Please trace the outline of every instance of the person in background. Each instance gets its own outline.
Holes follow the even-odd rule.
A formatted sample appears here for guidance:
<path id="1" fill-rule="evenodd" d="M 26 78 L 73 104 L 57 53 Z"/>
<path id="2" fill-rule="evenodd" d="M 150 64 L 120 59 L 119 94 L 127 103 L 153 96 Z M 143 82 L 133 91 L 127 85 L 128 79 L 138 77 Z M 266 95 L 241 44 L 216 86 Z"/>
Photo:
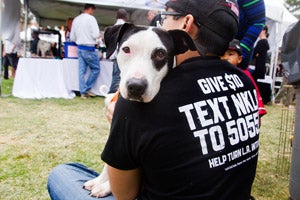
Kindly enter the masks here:
<path id="1" fill-rule="evenodd" d="M 32 55 L 33 56 L 39 56 L 37 51 L 37 47 L 39 40 L 40 40 L 38 31 L 34 30 L 32 30 L 31 34 L 32 40 L 30 42 L 30 52 Z"/>
<path id="2" fill-rule="evenodd" d="M 149 22 L 149 26 L 153 26 L 155 27 L 159 26 L 159 22 L 161 21 L 160 16 L 160 15 L 157 10 L 149 10 L 147 14 L 147 19 Z"/>
<path id="3" fill-rule="evenodd" d="M 4 54 L 4 45 L 2 41 L 1 45 L 2 43 L 2 56 L 1 54 L 2 58 L 2 63 L 1 63 L 4 71 L 3 74 L 4 72 L 3 76 L 4 74 L 4 79 L 9 79 L 9 66 L 7 58 Z"/>
<path id="4" fill-rule="evenodd" d="M 233 65 L 237 67 L 242 61 L 242 48 L 241 48 L 239 40 L 235 39 L 229 43 L 229 46 L 227 50 L 223 56 L 222 55 L 222 59 L 224 59 L 231 63 Z M 252 77 L 252 76 L 248 70 L 247 69 L 245 70 L 241 70 L 250 78 L 254 85 L 256 90 L 258 103 L 258 107 L 260 120 L 260 126 L 261 124 L 261 117 L 268 113 L 267 112 L 264 106 L 264 104 L 262 98 L 260 94 L 259 88 L 257 87 L 256 83 Z"/>
<path id="5" fill-rule="evenodd" d="M 117 53 L 113 53 L 115 54 L 109 58 L 112 60 L 113 60 L 113 65 L 112 80 L 110 88 L 108 92 L 109 93 L 113 93 L 117 91 L 119 86 L 120 78 L 120 71 L 115 55 Z M 116 14 L 116 21 L 114 25 L 118 25 L 123 24 L 128 21 L 128 14 L 126 10 L 124 9 L 119 9 Z"/>
<path id="6" fill-rule="evenodd" d="M 265 14 L 265 7 L 264 0 L 237 0 L 239 8 L 239 27 L 238 32 L 235 37 L 235 38 L 239 40 L 242 48 L 242 58 L 243 56 L 242 62 L 237 66 L 242 69 L 247 69 L 251 60 L 253 53 L 254 43 L 255 43 L 265 24 L 266 19 Z"/>
<path id="7" fill-rule="evenodd" d="M 253 79 L 257 82 L 257 79 L 263 79 L 265 78 L 266 70 L 266 63 L 268 56 L 269 45 L 268 40 L 269 33 L 268 32 L 268 28 L 266 25 L 261 32 L 259 36 L 259 39 L 254 49 L 253 57 L 255 68 L 255 69 L 252 74 Z"/>
<path id="8" fill-rule="evenodd" d="M 282 64 L 281 63 L 277 66 L 276 71 L 276 77 L 283 77 L 285 74 L 284 68 Z"/>
<path id="9" fill-rule="evenodd" d="M 3 51 L 3 55 L 5 63 L 2 63 L 7 66 L 7 70 L 9 65 L 10 67 L 11 65 L 12 72 L 12 76 L 14 79 L 19 59 L 18 52 L 21 46 L 20 31 L 20 24 L 17 24 L 15 28 L 15 31 L 13 36 L 11 37 L 13 38 L 5 38 L 3 44 L 4 46 Z"/>
<path id="10" fill-rule="evenodd" d="M 78 50 L 79 74 L 79 87 L 82 100 L 90 97 L 90 96 L 95 98 L 96 94 L 89 90 L 92 88 L 96 81 L 100 72 L 100 67 L 98 51 L 96 50 L 95 46 L 97 42 L 101 37 L 100 32 L 96 18 L 93 16 L 96 8 L 94 4 L 85 4 L 83 12 L 73 20 L 72 27 L 70 35 L 70 40 L 73 41 L 77 44 Z M 88 66 L 90 69 L 90 73 L 86 81 L 85 78 Z"/>
<path id="11" fill-rule="evenodd" d="M 74 18 L 68 18 L 66 23 L 65 36 L 65 40 L 66 42 L 70 42 L 70 34 L 72 26 L 72 21 L 73 23 Z"/>

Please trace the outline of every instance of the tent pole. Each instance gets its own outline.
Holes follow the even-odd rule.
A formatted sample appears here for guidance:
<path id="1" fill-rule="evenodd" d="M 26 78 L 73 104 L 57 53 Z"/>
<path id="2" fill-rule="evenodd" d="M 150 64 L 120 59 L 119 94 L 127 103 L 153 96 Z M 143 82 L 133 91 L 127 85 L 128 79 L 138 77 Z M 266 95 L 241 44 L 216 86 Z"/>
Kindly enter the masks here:
<path id="1" fill-rule="evenodd" d="M 25 59 L 27 56 L 27 52 L 26 54 L 27 50 L 27 40 L 28 36 L 27 38 L 28 21 L 28 1 L 30 0 L 25 0 L 24 3 L 25 14 L 24 25 L 25 36 L 24 43 L 24 55 Z"/>
<path id="2" fill-rule="evenodd" d="M 1 0 L 0 9 L 0 47 L 1 45 L 0 52 L 0 65 L 1 63 L 0 68 L 0 98 L 2 94 L 2 76 L 1 78 L 2 70 L 2 7 L 4 3 L 4 0 Z"/>

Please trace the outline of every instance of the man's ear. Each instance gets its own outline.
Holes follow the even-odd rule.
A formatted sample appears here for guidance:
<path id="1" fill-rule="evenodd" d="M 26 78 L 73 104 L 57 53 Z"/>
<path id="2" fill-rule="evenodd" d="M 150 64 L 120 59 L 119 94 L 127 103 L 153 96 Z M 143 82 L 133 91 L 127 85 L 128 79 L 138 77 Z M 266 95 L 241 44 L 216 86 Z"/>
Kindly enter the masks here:
<path id="1" fill-rule="evenodd" d="M 192 39 L 185 31 L 179 30 L 168 30 L 169 34 L 172 36 L 174 45 L 174 49 L 175 55 L 181 54 L 184 53 L 189 50 L 193 51 L 197 50 L 193 40 Z"/>
<path id="2" fill-rule="evenodd" d="M 117 47 L 120 40 L 126 31 L 130 29 L 134 26 L 133 24 L 125 23 L 126 24 L 110 26 L 105 29 L 104 36 L 104 42 L 106 46 L 107 50 L 106 55 L 108 59 L 115 51 Z"/>
<path id="3" fill-rule="evenodd" d="M 194 21 L 194 17 L 190 14 L 189 14 L 185 16 L 184 19 L 183 23 L 184 23 L 182 28 L 185 32 L 189 33 L 190 32 Z"/>
<path id="4" fill-rule="evenodd" d="M 238 64 L 240 64 L 241 63 L 243 58 L 242 59 L 242 55 L 239 55 L 238 58 Z"/>

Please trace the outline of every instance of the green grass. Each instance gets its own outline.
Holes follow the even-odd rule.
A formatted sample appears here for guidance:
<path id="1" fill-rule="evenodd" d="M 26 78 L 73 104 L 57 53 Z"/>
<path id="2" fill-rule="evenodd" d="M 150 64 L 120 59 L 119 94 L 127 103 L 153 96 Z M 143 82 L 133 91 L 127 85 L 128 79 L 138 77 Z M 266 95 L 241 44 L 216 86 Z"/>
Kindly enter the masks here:
<path id="1" fill-rule="evenodd" d="M 80 162 L 98 171 L 102 169 L 103 163 L 100 158 L 100 154 L 106 141 L 109 129 L 109 125 L 104 115 L 103 108 L 104 103 L 102 98 L 96 98 L 84 100 L 77 97 L 70 100 L 58 99 L 29 100 L 16 98 L 8 95 L 11 94 L 12 80 L 3 80 L 2 85 L 2 94 L 6 95 L 0 98 L 0 193 L 0 199 L 11 200 L 29 199 L 45 200 L 49 198 L 46 188 L 47 177 L 52 168 L 59 164 L 69 162 Z M 268 114 L 262 118 L 259 161 L 255 180 L 252 193 L 258 200 L 287 200 L 289 196 L 288 186 L 289 180 L 287 175 L 278 175 L 276 172 L 276 164 L 280 129 L 281 107 L 273 105 L 266 105 Z"/>
<path id="2" fill-rule="evenodd" d="M 268 200 L 287 200 L 289 197 L 289 178 L 288 173 L 279 173 L 277 169 L 281 166 L 277 164 L 278 154 L 280 158 L 282 156 L 277 153 L 282 151 L 279 144 L 281 125 L 281 121 L 282 107 L 275 105 L 266 105 L 268 114 L 262 117 L 262 125 L 260 135 L 260 146 L 258 166 L 257 170 L 256 177 L 253 188 L 253 194 L 257 199 Z"/>
<path id="3" fill-rule="evenodd" d="M 3 79 L 2 82 L 1 86 L 2 96 L 8 96 L 12 95 L 13 79 L 9 79 L 7 80 Z"/>

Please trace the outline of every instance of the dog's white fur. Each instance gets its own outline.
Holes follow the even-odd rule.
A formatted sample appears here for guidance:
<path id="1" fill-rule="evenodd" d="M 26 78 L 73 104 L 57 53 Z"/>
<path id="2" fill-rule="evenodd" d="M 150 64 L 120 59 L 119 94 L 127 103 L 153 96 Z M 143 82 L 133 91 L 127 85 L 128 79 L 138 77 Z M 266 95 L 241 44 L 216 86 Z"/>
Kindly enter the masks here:
<path id="1" fill-rule="evenodd" d="M 103 169 L 100 175 L 94 179 L 91 180 L 84 183 L 84 188 L 90 191 L 90 196 L 93 196 L 98 198 L 106 196 L 110 194 L 111 194 L 110 184 L 109 182 L 107 170 L 107 165 L 105 164 Z"/>
<path id="2" fill-rule="evenodd" d="M 162 80 L 168 72 L 168 62 L 165 63 L 159 70 L 155 68 L 151 57 L 156 49 L 162 49 L 167 52 L 168 50 L 159 37 L 150 27 L 146 30 L 142 30 L 135 33 L 128 37 L 119 47 L 119 51 L 117 55 L 117 59 L 121 73 L 120 92 L 123 98 L 135 101 L 138 101 L 146 103 L 152 101 L 160 89 L 160 84 Z M 105 165 L 100 176 L 84 183 L 84 188 L 91 191 L 90 196 L 103 197 L 111 193 L 106 164 Z M 129 95 L 128 82 L 133 79 L 145 81 L 147 86 L 141 97 L 133 97 Z M 110 102 L 114 94 L 107 94 L 104 92 L 105 87 L 100 87 L 100 92 L 106 97 L 105 102 L 106 107 Z M 173 55 L 173 67 L 175 67 L 175 55 Z M 131 51 L 128 52 L 128 47 Z"/>
<path id="3" fill-rule="evenodd" d="M 106 196 L 110 194 L 111 194 L 110 184 L 108 179 L 107 166 L 106 164 L 105 164 L 100 175 L 97 177 L 84 183 L 84 189 L 86 189 L 90 191 L 90 196 L 93 196 L 98 198 Z M 114 95 L 114 93 L 109 94 L 108 92 L 107 94 L 108 89 L 106 85 L 102 85 L 99 89 L 100 94 L 104 96 L 105 98 L 105 102 L 104 100 L 105 106 L 105 110 L 110 103 Z"/>
<path id="4" fill-rule="evenodd" d="M 151 55 L 153 50 L 159 48 L 163 49 L 167 51 L 165 45 L 161 42 L 160 38 L 149 29 L 144 31 L 141 31 L 133 35 L 126 41 L 121 45 L 120 50 L 124 47 L 130 47 L 131 54 L 124 53 L 124 51 L 120 51 L 117 55 L 118 62 L 121 73 L 120 92 L 124 98 L 130 99 L 128 95 L 127 81 L 133 78 L 140 79 L 144 79 L 148 82 L 148 86 L 145 92 L 141 97 L 141 101 L 146 103 L 151 101 L 159 91 L 161 81 L 166 74 L 167 74 L 168 68 L 166 65 L 159 71 L 154 68 L 150 55 Z M 136 41 L 143 41 L 142 44 Z"/>
<path id="5" fill-rule="evenodd" d="M 153 50 L 153 49 L 162 48 L 166 50 L 165 46 L 162 43 L 158 36 L 151 31 L 151 29 L 146 29 L 148 30 L 138 32 L 130 37 L 121 45 L 120 50 L 124 47 L 130 47 L 130 51 L 133 53 L 128 54 L 122 51 L 117 54 L 117 58 L 119 66 L 121 72 L 120 91 L 121 95 L 125 98 L 129 98 L 128 95 L 128 89 L 126 83 L 129 79 L 134 78 L 139 79 L 143 79 L 147 80 L 148 86 L 145 92 L 142 96 L 143 97 L 137 101 L 150 102 L 155 96 L 158 92 L 160 87 L 160 83 L 163 78 L 167 73 L 168 69 L 166 65 L 159 71 L 154 68 L 150 56 Z M 106 166 L 105 165 L 100 175 L 96 178 L 91 180 L 84 183 L 84 188 L 91 191 L 89 195 L 97 197 L 102 197 L 107 195 L 111 193 Z M 107 106 L 110 102 L 113 95 L 111 94 L 104 94 L 103 87 L 100 87 L 100 92 L 105 95 L 105 105 Z M 143 44 L 137 43 L 137 41 L 143 41 Z"/>

